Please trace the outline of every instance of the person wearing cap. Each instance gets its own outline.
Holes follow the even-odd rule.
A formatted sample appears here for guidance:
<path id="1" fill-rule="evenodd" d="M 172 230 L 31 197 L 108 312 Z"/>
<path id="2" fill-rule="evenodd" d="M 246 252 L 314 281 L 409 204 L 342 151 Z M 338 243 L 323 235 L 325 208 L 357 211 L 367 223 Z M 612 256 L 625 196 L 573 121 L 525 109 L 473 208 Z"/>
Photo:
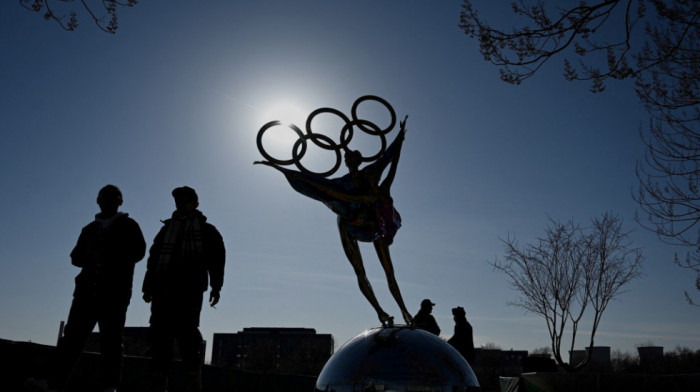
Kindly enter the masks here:
<path id="1" fill-rule="evenodd" d="M 123 354 L 123 333 L 127 310 L 131 297 L 135 264 L 145 256 L 146 244 L 138 223 L 127 214 L 117 211 L 123 202 L 122 194 L 119 188 L 113 185 L 106 185 L 98 193 L 97 200 L 100 210 L 93 221 L 83 228 L 76 244 L 70 255 L 72 264 L 82 269 L 75 279 L 73 299 L 65 327 L 57 345 L 57 350 L 46 379 L 29 379 L 25 384 L 25 390 L 43 391 L 63 390 L 70 379 L 85 346 L 95 326 L 99 326 L 100 337 L 101 383 L 104 391 L 115 391 L 120 383 Z"/>
<path id="2" fill-rule="evenodd" d="M 414 327 L 425 330 L 439 336 L 440 332 L 440 329 L 435 319 L 432 315 L 432 310 L 435 305 L 433 302 L 428 299 L 424 299 L 421 303 L 421 307 L 417 314 L 413 317 Z"/>
<path id="3" fill-rule="evenodd" d="M 199 328 L 199 324 L 204 292 L 211 286 L 209 303 L 213 308 L 219 301 L 224 278 L 225 250 L 223 239 L 218 231 L 198 209 L 198 197 L 194 189 L 184 186 L 172 190 L 176 209 L 157 234 L 150 249 L 146 273 L 143 284 L 143 299 L 151 305 L 150 329 L 153 379 L 152 391 L 167 391 L 168 375 L 173 357 L 173 344 L 177 343 L 186 373 L 187 392 L 201 390 L 202 337 Z"/>

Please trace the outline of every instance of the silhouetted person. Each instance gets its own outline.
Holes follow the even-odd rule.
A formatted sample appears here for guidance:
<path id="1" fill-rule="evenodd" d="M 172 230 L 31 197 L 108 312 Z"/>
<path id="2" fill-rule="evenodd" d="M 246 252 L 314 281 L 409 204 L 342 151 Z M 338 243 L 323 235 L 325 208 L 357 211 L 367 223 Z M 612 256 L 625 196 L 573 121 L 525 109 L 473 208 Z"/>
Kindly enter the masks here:
<path id="1" fill-rule="evenodd" d="M 304 195 L 324 203 L 338 216 L 338 227 L 344 251 L 356 274 L 360 290 L 375 310 L 381 323 L 385 325 L 393 326 L 393 318 L 381 308 L 366 275 L 358 241 L 373 242 L 377 255 L 386 275 L 390 291 L 398 305 L 407 324 L 412 324 L 412 318 L 404 303 L 395 277 L 389 249 L 395 235 L 401 225 L 400 215 L 394 207 L 390 192 L 390 188 L 394 179 L 406 130 L 404 120 L 398 135 L 382 156 L 374 162 L 361 169 L 362 156 L 359 151 L 346 151 L 345 156 L 345 163 L 349 171 L 346 175 L 333 179 L 328 179 L 322 176 L 287 169 L 266 161 L 259 161 L 254 163 L 268 165 L 282 172 L 295 190 Z M 382 173 L 390 164 L 389 171 L 382 182 Z"/>
<path id="2" fill-rule="evenodd" d="M 440 332 L 440 329 L 435 319 L 432 315 L 432 310 L 435 305 L 433 302 L 428 299 L 424 299 L 421 303 L 421 307 L 417 314 L 413 317 L 414 327 L 425 330 L 439 336 Z"/>
<path id="3" fill-rule="evenodd" d="M 42 390 L 47 387 L 52 390 L 62 390 L 70 378 L 88 339 L 96 324 L 100 327 L 101 381 L 105 391 L 114 391 L 118 386 L 121 374 L 123 349 L 122 342 L 127 309 L 131 299 L 134 265 L 145 256 L 146 244 L 138 224 L 125 213 L 117 211 L 123 201 L 121 191 L 115 185 L 107 185 L 99 191 L 97 200 L 100 210 L 93 221 L 82 229 L 76 245 L 70 255 L 72 264 L 82 269 L 75 279 L 73 299 L 63 334 L 58 343 L 56 353 L 47 382 L 28 382 L 28 389 Z"/>
<path id="4" fill-rule="evenodd" d="M 473 332 L 471 324 L 467 320 L 465 311 L 463 307 L 457 307 L 452 309 L 453 317 L 455 322 L 454 333 L 452 337 L 447 342 L 454 347 L 466 359 L 469 364 L 473 366 L 474 357 L 475 353 L 473 339 Z"/>
<path id="5" fill-rule="evenodd" d="M 143 285 L 143 299 L 151 305 L 150 332 L 153 376 L 152 391 L 167 391 L 168 375 L 173 357 L 174 342 L 177 343 L 186 373 L 186 391 L 201 391 L 201 356 L 202 337 L 198 327 L 204 294 L 211 285 L 209 302 L 212 307 L 218 303 L 224 278 L 225 252 L 223 239 L 217 230 L 198 209 L 198 197 L 194 189 L 184 186 L 172 190 L 176 208 L 171 219 L 164 221 L 164 225 L 155 238 L 151 248 Z"/>

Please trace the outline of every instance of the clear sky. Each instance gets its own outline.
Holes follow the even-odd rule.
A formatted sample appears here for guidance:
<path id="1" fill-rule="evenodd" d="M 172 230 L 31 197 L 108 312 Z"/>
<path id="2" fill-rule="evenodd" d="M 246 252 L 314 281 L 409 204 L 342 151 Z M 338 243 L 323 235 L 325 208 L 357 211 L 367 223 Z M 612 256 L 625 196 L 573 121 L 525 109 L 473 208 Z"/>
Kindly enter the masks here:
<path id="1" fill-rule="evenodd" d="M 114 183 L 124 191 L 123 210 L 138 221 L 149 244 L 174 207 L 170 191 L 181 184 L 194 187 L 200 196 L 200 209 L 222 233 L 228 250 L 226 277 L 219 306 L 202 310 L 201 330 L 210 344 L 213 333 L 239 331 L 246 327 L 308 327 L 334 336 L 338 345 L 380 322 L 360 292 L 351 268 L 342 252 L 333 213 L 321 204 L 297 194 L 277 171 L 251 163 L 261 159 L 254 140 L 261 125 L 282 115 L 275 108 L 294 107 L 300 114 L 297 123 L 317 107 L 334 107 L 347 113 L 356 98 L 370 93 L 388 99 L 400 117 L 408 115 L 408 131 L 392 193 L 404 223 L 391 248 L 397 278 L 410 312 L 416 312 L 423 297 L 436 302 L 434 313 L 446 339 L 453 333 L 452 307 L 463 306 L 474 328 L 476 346 L 493 343 L 505 349 L 531 350 L 549 345 L 544 319 L 507 304 L 518 296 L 488 263 L 504 253 L 500 239 L 512 234 L 525 244 L 543 232 L 549 217 L 586 224 L 608 210 L 622 215 L 634 241 L 645 253 L 644 275 L 606 309 L 595 343 L 632 353 L 640 343 L 700 349 L 700 310 L 685 303 L 683 289 L 692 290 L 695 277 L 671 263 L 674 253 L 685 250 L 664 245 L 634 222 L 635 165 L 645 150 L 638 133 L 647 121 L 630 83 L 611 84 L 604 94 L 589 94 L 587 85 L 563 81 L 561 58 L 519 87 L 500 82 L 497 69 L 483 61 L 476 43 L 457 28 L 461 1 L 302 1 L 205 1 L 140 2 L 135 8 L 120 9 L 118 34 L 103 34 L 84 16 L 77 31 L 69 33 L 10 1 L 0 1 L 0 205 L 4 206 L 0 235 L 0 338 L 55 344 L 60 321 L 67 318 L 77 268 L 70 265 L 69 254 L 81 230 L 97 213 L 96 194 L 104 184 Z M 383 308 L 400 319 L 372 246 L 361 247 L 369 277 Z M 126 324 L 146 327 L 150 310 L 139 295 L 146 260 L 136 266 L 133 297 Z"/>

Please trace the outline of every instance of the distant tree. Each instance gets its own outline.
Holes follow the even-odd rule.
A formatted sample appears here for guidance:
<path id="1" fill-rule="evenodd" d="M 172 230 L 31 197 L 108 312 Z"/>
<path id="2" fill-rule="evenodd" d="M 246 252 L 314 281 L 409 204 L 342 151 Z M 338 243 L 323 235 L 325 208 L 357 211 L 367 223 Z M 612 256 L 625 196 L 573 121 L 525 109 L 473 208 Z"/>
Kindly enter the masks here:
<path id="1" fill-rule="evenodd" d="M 686 347 L 677 346 L 674 350 L 664 355 L 662 371 L 667 374 L 683 374 L 696 373 L 700 367 L 700 350 L 694 351 Z"/>
<path id="2" fill-rule="evenodd" d="M 550 346 L 545 346 L 543 347 L 537 348 L 533 350 L 530 354 L 530 356 L 538 356 L 543 357 L 550 358 L 552 354 L 552 350 Z"/>
<path id="3" fill-rule="evenodd" d="M 112 34 L 116 33 L 118 27 L 117 8 L 119 6 L 131 7 L 138 3 L 138 0 L 126 0 L 122 1 L 116 0 L 78 0 L 79 5 L 74 5 L 77 0 L 19 0 L 20 4 L 27 9 L 43 15 L 44 19 L 55 21 L 62 28 L 67 31 L 74 31 L 78 26 L 78 9 L 84 9 L 102 31 Z M 60 10 L 56 9 L 57 6 Z"/>
<path id="4" fill-rule="evenodd" d="M 613 372 L 620 373 L 639 373 L 640 366 L 639 363 L 639 358 L 635 355 L 631 354 L 627 352 L 623 352 L 619 350 L 613 350 L 611 357 L 611 363 Z"/>
<path id="5" fill-rule="evenodd" d="M 552 1 L 534 0 L 512 1 L 511 9 L 521 23 L 509 29 L 493 27 L 480 16 L 474 7 L 475 0 L 463 0 L 459 26 L 468 36 L 479 39 L 480 51 L 485 59 L 500 68 L 501 79 L 516 85 L 531 77 L 550 59 L 563 55 L 564 77 L 568 80 L 588 81 L 592 92 L 604 92 L 607 79 L 631 79 L 635 81 L 637 94 L 650 116 L 648 132 L 642 132 L 648 151 L 636 169 L 640 186 L 634 197 L 646 215 L 636 220 L 643 226 L 655 232 L 662 241 L 693 248 L 685 257 L 676 257 L 674 262 L 696 274 L 696 289 L 700 289 L 700 2 L 683 0 Z M 690 295 L 686 292 L 687 301 L 694 303 Z"/>
<path id="6" fill-rule="evenodd" d="M 588 347 L 593 348 L 595 335 L 604 312 L 611 300 L 621 293 L 621 289 L 640 274 L 642 255 L 640 250 L 631 246 L 628 240 L 628 233 L 622 231 L 622 217 L 607 212 L 602 217 L 593 219 L 591 228 L 585 232 L 572 222 L 562 223 L 553 220 L 537 243 L 520 247 L 514 238 L 504 239 L 505 251 L 504 261 L 497 259 L 491 264 L 506 275 L 512 286 L 521 295 L 513 304 L 545 318 L 551 342 L 552 352 L 557 363 L 568 371 L 578 370 L 589 363 L 591 349 L 582 363 L 572 365 L 563 361 L 562 346 L 566 329 L 571 328 L 571 342 L 569 350 L 574 349 L 579 326 L 587 310 L 592 310 L 592 325 Z"/>
<path id="7" fill-rule="evenodd" d="M 700 367 L 700 350 L 694 351 L 686 347 L 676 346 L 676 348 L 651 361 L 642 362 L 638 356 L 627 353 L 622 353 L 617 350 L 614 351 L 611 359 L 613 371 L 620 373 L 655 374 L 662 374 L 666 375 L 677 374 L 695 374 Z"/>
<path id="8" fill-rule="evenodd" d="M 484 344 L 480 347 L 480 348 L 484 350 L 501 350 L 501 347 L 496 344 L 492 342 L 488 342 Z"/>

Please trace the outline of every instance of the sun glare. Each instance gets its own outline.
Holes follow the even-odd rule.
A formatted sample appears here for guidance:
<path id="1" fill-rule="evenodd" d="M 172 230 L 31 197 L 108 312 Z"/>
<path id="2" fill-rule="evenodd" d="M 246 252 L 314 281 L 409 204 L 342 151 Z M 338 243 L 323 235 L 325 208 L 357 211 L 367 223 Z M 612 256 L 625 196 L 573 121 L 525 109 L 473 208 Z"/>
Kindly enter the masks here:
<path id="1" fill-rule="evenodd" d="M 286 125 L 294 124 L 303 129 L 307 114 L 309 113 L 304 113 L 299 107 L 291 103 L 279 103 L 271 106 L 265 113 L 265 117 L 264 122 L 267 122 L 277 120 L 281 122 L 281 124 Z"/>
<path id="2" fill-rule="evenodd" d="M 303 130 L 308 113 L 304 113 L 298 106 L 290 102 L 279 102 L 269 106 L 260 122 L 266 124 L 273 121 L 279 121 L 279 125 L 275 125 L 269 128 L 265 131 L 261 141 L 265 150 L 276 159 L 287 160 L 292 158 L 292 149 L 299 136 L 289 125 L 293 125 Z"/>
<path id="3" fill-rule="evenodd" d="M 311 111 L 306 112 L 300 109 L 300 106 L 290 103 L 282 103 L 271 106 L 265 111 L 264 124 L 269 124 L 274 121 L 280 122 L 266 127 L 259 141 L 266 153 L 276 160 L 287 161 L 280 165 L 291 165 L 294 157 L 293 150 L 300 137 L 300 134 L 306 134 L 306 121 Z M 318 173 L 322 173 L 331 169 L 337 160 L 336 153 L 320 147 L 313 143 L 305 143 L 299 162 L 305 169 Z M 314 120 L 314 132 L 328 137 L 332 140 L 337 141 L 342 125 L 334 115 L 324 114 Z"/>

